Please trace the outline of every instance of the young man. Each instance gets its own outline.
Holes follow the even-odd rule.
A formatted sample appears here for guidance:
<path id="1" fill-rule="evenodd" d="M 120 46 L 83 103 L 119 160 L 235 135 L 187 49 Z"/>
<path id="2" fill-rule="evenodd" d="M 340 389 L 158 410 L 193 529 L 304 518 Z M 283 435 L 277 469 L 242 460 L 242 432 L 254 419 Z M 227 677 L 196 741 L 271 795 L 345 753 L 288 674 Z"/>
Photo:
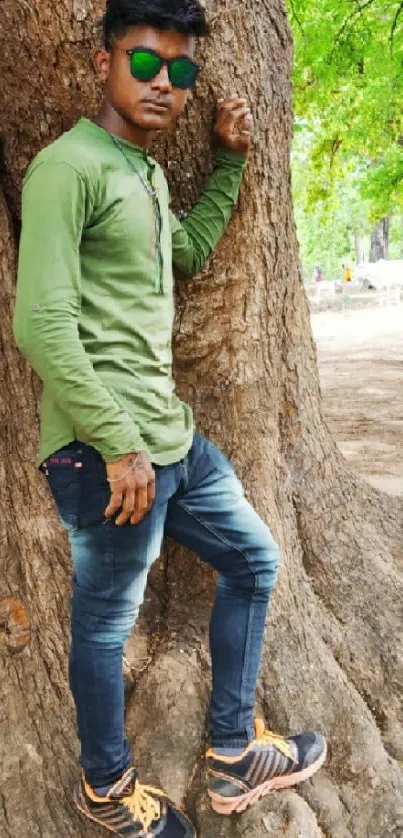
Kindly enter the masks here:
<path id="1" fill-rule="evenodd" d="M 213 683 L 211 706 L 211 748 L 207 756 L 209 790 L 214 808 L 221 813 L 240 811 L 271 789 L 285 787 L 312 775 L 324 761 L 326 747 L 322 736 L 311 733 L 284 740 L 273 735 L 252 717 L 267 609 L 278 571 L 278 550 L 268 529 L 246 501 L 229 462 L 217 448 L 195 433 L 191 410 L 176 397 L 172 376 L 173 272 L 190 277 L 199 271 L 226 228 L 236 202 L 252 134 L 252 118 L 246 101 L 236 96 L 217 104 L 215 169 L 198 203 L 181 224 L 170 212 L 168 188 L 162 171 L 146 151 L 156 133 L 169 128 L 182 110 L 199 71 L 194 59 L 195 38 L 208 32 L 199 0 L 108 0 L 104 24 L 105 46 L 96 53 L 95 62 L 106 93 L 96 120 L 84 119 L 34 160 L 25 179 L 15 330 L 16 342 L 44 383 L 41 407 L 41 439 L 38 463 L 46 476 L 70 541 L 74 567 L 71 628 L 70 683 L 76 705 L 83 774 L 74 797 L 82 814 L 122 837 L 191 838 L 195 833 L 188 819 L 162 792 L 140 785 L 124 733 L 123 646 L 141 607 L 149 568 L 158 556 L 164 532 L 195 551 L 220 573 L 211 624 Z"/>

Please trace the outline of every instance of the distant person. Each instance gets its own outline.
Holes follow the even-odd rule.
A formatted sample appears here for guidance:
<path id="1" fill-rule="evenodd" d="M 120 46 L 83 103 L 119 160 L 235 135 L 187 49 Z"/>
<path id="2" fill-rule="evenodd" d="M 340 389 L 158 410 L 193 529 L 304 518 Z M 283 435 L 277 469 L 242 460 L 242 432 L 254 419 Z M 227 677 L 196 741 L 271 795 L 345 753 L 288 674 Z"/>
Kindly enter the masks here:
<path id="1" fill-rule="evenodd" d="M 343 265 L 343 282 L 348 283 L 352 281 L 353 277 L 353 273 L 351 267 L 348 265 Z"/>
<path id="2" fill-rule="evenodd" d="M 319 283 L 323 281 L 324 279 L 323 273 L 319 265 L 316 265 L 314 269 L 312 277 L 312 283 Z"/>

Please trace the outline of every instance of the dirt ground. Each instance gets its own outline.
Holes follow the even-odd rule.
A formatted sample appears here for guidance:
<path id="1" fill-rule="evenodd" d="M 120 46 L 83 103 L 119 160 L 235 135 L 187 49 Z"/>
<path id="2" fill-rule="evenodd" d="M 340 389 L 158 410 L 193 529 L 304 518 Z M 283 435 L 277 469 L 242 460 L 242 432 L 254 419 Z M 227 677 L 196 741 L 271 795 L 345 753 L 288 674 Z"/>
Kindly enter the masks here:
<path id="1" fill-rule="evenodd" d="M 395 495 L 403 493 L 403 304 L 342 312 L 326 311 L 312 314 L 312 325 L 318 348 L 319 366 L 326 418 L 330 429 L 350 465 L 375 487 Z"/>

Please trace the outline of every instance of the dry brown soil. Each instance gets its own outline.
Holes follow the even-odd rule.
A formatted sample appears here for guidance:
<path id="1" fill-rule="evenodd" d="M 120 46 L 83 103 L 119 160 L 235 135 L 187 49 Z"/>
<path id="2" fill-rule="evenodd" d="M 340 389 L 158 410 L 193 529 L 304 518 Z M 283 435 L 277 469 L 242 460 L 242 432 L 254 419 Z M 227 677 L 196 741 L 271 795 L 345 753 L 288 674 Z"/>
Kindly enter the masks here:
<path id="1" fill-rule="evenodd" d="M 403 494 L 403 304 L 342 312 L 326 311 L 312 314 L 312 325 L 318 349 L 319 366 L 326 418 L 330 429 L 350 466 L 377 488 L 393 494 Z"/>

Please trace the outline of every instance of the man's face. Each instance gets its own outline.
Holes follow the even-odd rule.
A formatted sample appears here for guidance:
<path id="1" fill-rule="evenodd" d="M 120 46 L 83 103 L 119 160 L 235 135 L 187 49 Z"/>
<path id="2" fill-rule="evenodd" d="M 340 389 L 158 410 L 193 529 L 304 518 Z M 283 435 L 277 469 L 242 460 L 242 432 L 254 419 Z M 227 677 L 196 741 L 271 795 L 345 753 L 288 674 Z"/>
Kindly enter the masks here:
<path id="1" fill-rule="evenodd" d="M 163 66 L 158 76 L 147 82 L 139 81 L 132 76 L 130 69 L 130 58 L 126 51 L 143 47 L 153 50 L 166 60 L 183 56 L 194 57 L 194 39 L 175 30 L 159 31 L 147 25 L 131 27 L 125 36 L 116 41 L 111 52 L 99 52 L 96 57 L 97 66 L 105 86 L 105 91 L 107 99 L 117 113 L 127 122 L 146 131 L 158 131 L 168 129 L 183 110 L 188 97 L 188 91 L 173 87 L 169 79 L 167 65 Z"/>

